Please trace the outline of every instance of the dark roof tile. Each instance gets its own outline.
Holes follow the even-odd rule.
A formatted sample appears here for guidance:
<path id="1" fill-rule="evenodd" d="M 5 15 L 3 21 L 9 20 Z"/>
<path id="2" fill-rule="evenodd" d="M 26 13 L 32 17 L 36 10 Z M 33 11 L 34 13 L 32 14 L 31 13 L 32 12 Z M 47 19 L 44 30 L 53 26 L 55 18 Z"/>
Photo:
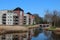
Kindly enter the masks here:
<path id="1" fill-rule="evenodd" d="M 25 11 L 19 7 L 16 8 L 12 11 L 20 10 L 21 11 Z"/>
<path id="2" fill-rule="evenodd" d="M 32 15 L 30 12 L 27 12 L 27 14 Z"/>

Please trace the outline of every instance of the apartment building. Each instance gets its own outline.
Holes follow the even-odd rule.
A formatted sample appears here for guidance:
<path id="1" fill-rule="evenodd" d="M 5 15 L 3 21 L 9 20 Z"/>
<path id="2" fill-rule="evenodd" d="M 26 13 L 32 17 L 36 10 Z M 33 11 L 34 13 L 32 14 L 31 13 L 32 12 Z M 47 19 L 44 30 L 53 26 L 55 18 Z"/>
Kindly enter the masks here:
<path id="1" fill-rule="evenodd" d="M 35 22 L 34 17 L 33 15 L 28 12 L 27 14 L 24 14 L 24 10 L 18 7 L 13 10 L 1 10 L 0 13 L 0 25 L 31 25 Z"/>
<path id="2" fill-rule="evenodd" d="M 18 23 L 16 23 L 16 21 L 15 21 L 17 19 L 18 20 L 18 18 L 16 18 L 14 16 L 19 16 L 15 13 L 13 11 L 9 10 L 7 12 L 4 13 L 0 13 L 1 15 L 0 15 L 1 17 L 0 17 L 0 20 L 1 21 L 0 24 L 2 24 L 2 25 L 13 25 L 13 24 L 18 24 Z M 18 21 L 17 22 L 18 22 Z"/>
<path id="3" fill-rule="evenodd" d="M 0 13 L 0 25 L 2 25 L 2 20 L 3 22 L 2 18 L 4 17 L 2 17 L 5 12 L 6 15 L 7 10 L 1 10 Z"/>
<path id="4" fill-rule="evenodd" d="M 24 10 L 18 7 L 13 10 L 13 11 L 15 14 L 16 12 L 19 18 L 19 25 L 23 25 L 23 20 L 24 14 Z"/>
<path id="5" fill-rule="evenodd" d="M 29 25 L 29 18 L 28 14 L 24 14 L 24 23 L 22 24 L 26 25 Z"/>
<path id="6" fill-rule="evenodd" d="M 24 14 L 24 24 L 26 25 L 30 25 L 35 24 L 35 20 L 34 16 L 30 13 L 29 12 L 26 14 Z"/>

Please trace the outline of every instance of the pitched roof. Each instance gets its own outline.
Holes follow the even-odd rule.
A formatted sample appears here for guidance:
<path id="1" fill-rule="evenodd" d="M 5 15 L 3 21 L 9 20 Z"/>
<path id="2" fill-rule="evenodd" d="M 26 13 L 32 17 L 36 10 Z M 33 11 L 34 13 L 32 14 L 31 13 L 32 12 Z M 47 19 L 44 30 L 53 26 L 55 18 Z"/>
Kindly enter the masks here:
<path id="1" fill-rule="evenodd" d="M 16 8 L 12 11 L 20 10 L 21 11 L 25 11 L 19 7 Z"/>
<path id="2" fill-rule="evenodd" d="M 27 14 L 32 15 L 30 12 L 27 12 Z"/>

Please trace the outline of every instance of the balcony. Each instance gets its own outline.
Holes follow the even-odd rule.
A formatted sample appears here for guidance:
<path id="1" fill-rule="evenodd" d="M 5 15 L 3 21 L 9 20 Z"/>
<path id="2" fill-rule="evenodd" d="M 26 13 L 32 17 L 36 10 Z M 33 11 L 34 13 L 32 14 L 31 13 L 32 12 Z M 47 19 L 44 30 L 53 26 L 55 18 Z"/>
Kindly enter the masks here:
<path id="1" fill-rule="evenodd" d="M 2 24 L 6 24 L 6 21 L 3 21 Z"/>
<path id="2" fill-rule="evenodd" d="M 20 20 L 17 18 L 13 18 L 13 20 Z"/>
<path id="3" fill-rule="evenodd" d="M 2 21 L 6 21 L 4 18 Z"/>
<path id="4" fill-rule="evenodd" d="M 6 16 L 1 17 L 4 18 L 6 18 Z"/>
<path id="5" fill-rule="evenodd" d="M 20 18 L 17 16 L 13 16 L 13 18 Z"/>

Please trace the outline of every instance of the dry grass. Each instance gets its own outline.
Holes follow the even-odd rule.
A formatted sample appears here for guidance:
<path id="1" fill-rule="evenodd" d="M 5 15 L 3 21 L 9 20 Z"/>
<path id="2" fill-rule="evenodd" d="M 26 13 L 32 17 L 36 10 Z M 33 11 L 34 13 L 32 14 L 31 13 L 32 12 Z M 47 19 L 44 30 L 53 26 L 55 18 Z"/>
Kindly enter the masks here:
<path id="1" fill-rule="evenodd" d="M 0 34 L 3 33 L 8 32 L 6 31 L 11 32 L 17 32 L 15 31 L 20 32 L 24 31 L 23 32 L 30 30 L 28 29 L 30 28 L 35 28 L 40 27 L 38 25 L 30 26 L 27 27 L 23 26 L 18 26 L 20 25 L 16 26 L 18 25 L 12 26 L 0 25 Z"/>
<path id="2" fill-rule="evenodd" d="M 0 26 L 0 33 L 2 33 L 8 31 L 26 31 L 29 30 L 25 27 L 21 26 Z"/>

